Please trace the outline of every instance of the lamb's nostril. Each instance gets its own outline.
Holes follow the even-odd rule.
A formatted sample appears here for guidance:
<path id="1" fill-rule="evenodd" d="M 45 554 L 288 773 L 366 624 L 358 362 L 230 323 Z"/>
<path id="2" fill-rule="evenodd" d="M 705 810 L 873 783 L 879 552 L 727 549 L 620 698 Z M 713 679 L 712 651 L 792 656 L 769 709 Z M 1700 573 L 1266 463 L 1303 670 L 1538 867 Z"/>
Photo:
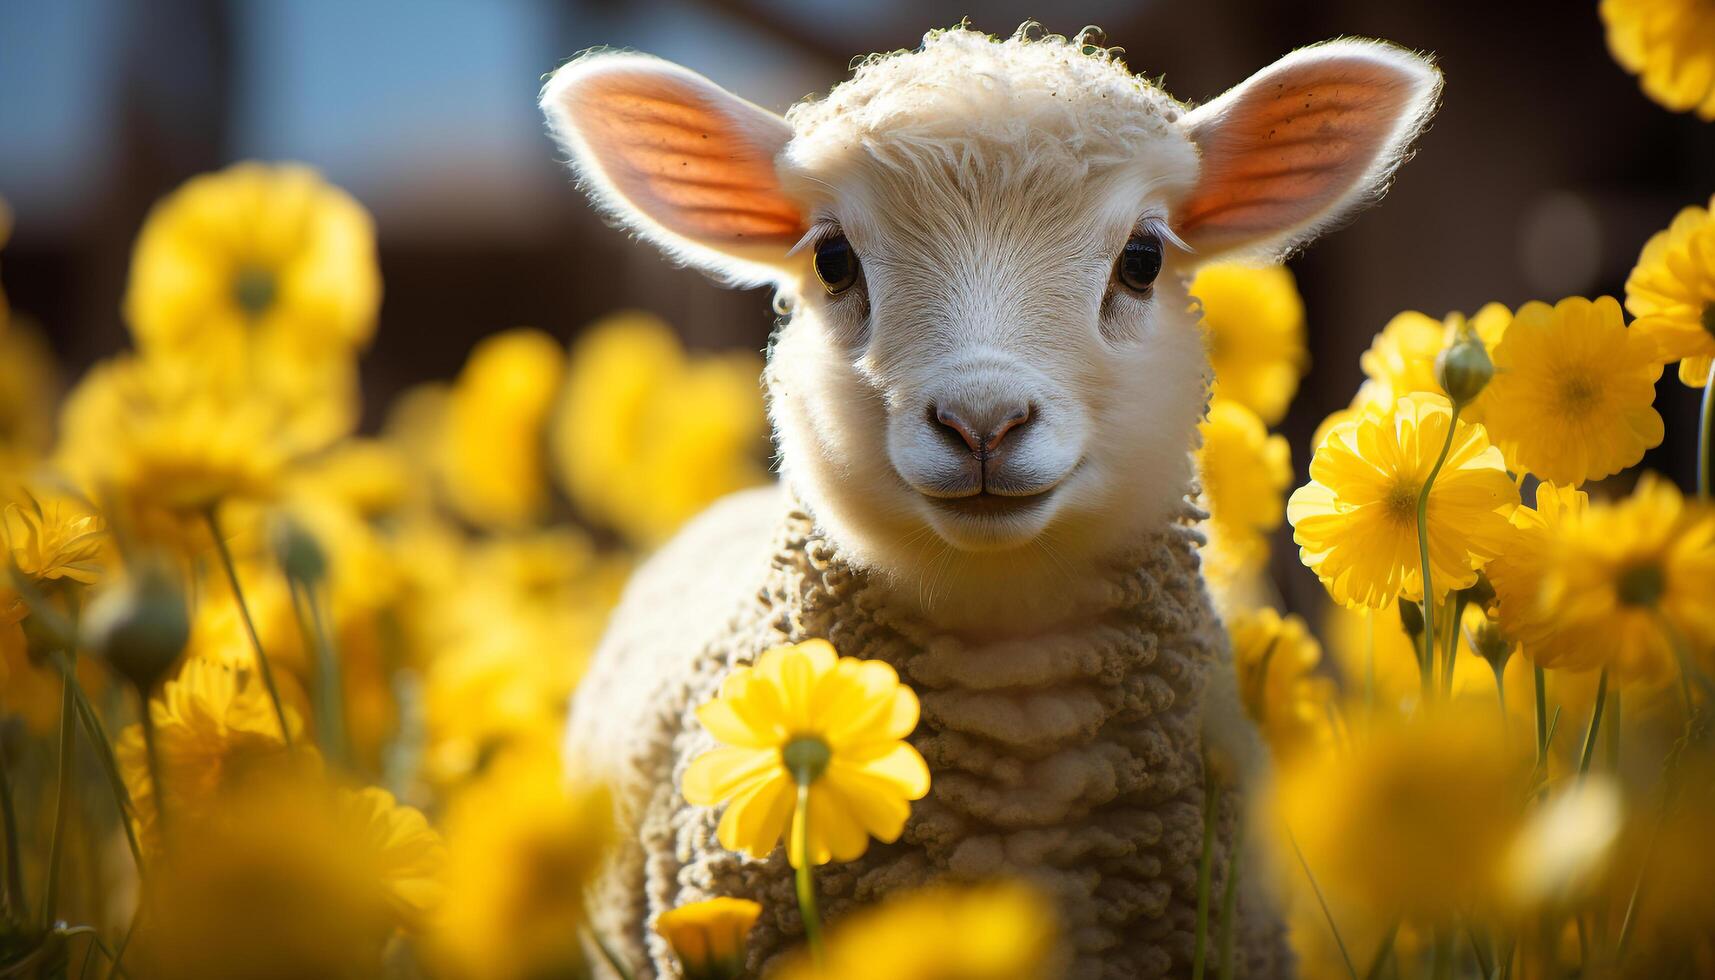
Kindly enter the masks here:
<path id="1" fill-rule="evenodd" d="M 930 413 L 935 422 L 956 434 L 973 453 L 983 452 L 984 441 L 976 431 L 957 413 L 943 406 L 931 406 Z"/>
<path id="2" fill-rule="evenodd" d="M 985 444 L 985 449 L 991 453 L 998 449 L 1003 439 L 1012 431 L 1030 422 L 1034 415 L 1034 406 L 1026 405 L 1022 409 L 1016 410 L 1004 417 L 994 428 Z"/>
<path id="3" fill-rule="evenodd" d="M 978 411 L 958 409 L 945 405 L 932 405 L 929 410 L 931 421 L 953 434 L 973 453 L 985 457 L 998 451 L 1004 439 L 1015 430 L 1029 423 L 1037 414 L 1034 405 L 1026 404 L 1021 406 L 1000 406 Z"/>

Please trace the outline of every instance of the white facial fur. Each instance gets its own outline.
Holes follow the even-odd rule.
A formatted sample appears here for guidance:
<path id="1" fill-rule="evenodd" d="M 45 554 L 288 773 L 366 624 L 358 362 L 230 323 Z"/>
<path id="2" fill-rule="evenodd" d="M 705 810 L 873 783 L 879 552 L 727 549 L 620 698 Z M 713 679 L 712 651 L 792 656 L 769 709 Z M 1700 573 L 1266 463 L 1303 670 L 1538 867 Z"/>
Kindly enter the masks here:
<path id="1" fill-rule="evenodd" d="M 1221 99 L 1192 113 L 1112 60 L 1061 40 L 997 42 L 971 30 L 931 34 L 921 51 L 872 60 L 824 99 L 799 105 L 782 121 L 682 69 L 636 55 L 597 55 L 557 72 L 542 100 L 594 199 L 618 219 L 679 258 L 734 281 L 772 281 L 795 309 L 773 348 L 767 379 L 783 477 L 822 526 L 857 562 L 913 591 L 926 613 L 972 630 L 1029 627 L 1068 613 L 1072 588 L 1106 557 L 1172 518 L 1192 480 L 1190 453 L 1206 399 L 1208 360 L 1183 287 L 1193 264 L 1218 254 L 1279 254 L 1377 194 L 1433 104 L 1439 78 L 1424 60 L 1382 45 L 1350 41 L 1297 52 Z M 1167 255 L 1152 290 L 1139 293 L 1115 281 L 1115 262 L 1130 235 L 1158 231 Z M 831 297 L 811 268 L 815 243 L 838 233 L 850 242 L 863 269 L 856 286 Z M 1029 419 L 977 453 L 991 420 Z M 949 425 L 964 414 L 984 421 L 970 446 Z"/>

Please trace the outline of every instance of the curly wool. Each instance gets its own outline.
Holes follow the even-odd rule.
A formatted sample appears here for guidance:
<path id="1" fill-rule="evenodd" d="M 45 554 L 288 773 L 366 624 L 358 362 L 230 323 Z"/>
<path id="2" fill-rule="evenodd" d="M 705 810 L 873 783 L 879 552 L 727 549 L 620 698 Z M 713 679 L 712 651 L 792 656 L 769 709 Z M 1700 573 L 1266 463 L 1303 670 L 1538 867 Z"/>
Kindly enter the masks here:
<path id="1" fill-rule="evenodd" d="M 845 654 L 889 661 L 922 697 L 922 721 L 911 739 L 932 767 L 934 783 L 895 845 L 875 844 L 857 861 L 818 870 L 824 913 L 831 920 L 894 891 L 941 879 L 974 880 L 1004 874 L 1025 875 L 1055 897 L 1062 916 L 1063 959 L 1069 978 L 1145 978 L 1184 974 L 1192 959 L 1204 792 L 1199 723 L 1203 690 L 1212 664 L 1226 669 L 1224 638 L 1200 578 L 1190 514 L 1118 559 L 1110 576 L 1084 585 L 1078 624 L 1062 633 L 982 643 L 940 633 L 905 611 L 889 587 L 850 566 L 799 509 L 791 512 L 776 534 L 772 563 L 751 602 L 678 676 L 656 680 L 627 768 L 618 778 L 622 809 L 637 826 L 597 895 L 597 915 L 634 960 L 648 956 L 659 976 L 678 976 L 671 952 L 646 929 L 657 914 L 681 904 L 720 895 L 753 898 L 768 910 L 753 935 L 751 967 L 759 970 L 802 939 L 790 870 L 780 850 L 760 861 L 723 850 L 715 837 L 720 810 L 686 805 L 676 788 L 690 760 L 715 744 L 695 720 L 694 708 L 714 696 L 725 674 L 771 646 L 824 636 Z M 1239 906 L 1238 976 L 1276 977 L 1291 971 L 1283 930 L 1264 897 L 1246 892 Z M 611 692 L 627 667 L 607 649 L 594 665 L 582 710 L 613 710 Z M 1230 792 L 1220 814 L 1214 895 L 1223 887 L 1237 813 Z"/>

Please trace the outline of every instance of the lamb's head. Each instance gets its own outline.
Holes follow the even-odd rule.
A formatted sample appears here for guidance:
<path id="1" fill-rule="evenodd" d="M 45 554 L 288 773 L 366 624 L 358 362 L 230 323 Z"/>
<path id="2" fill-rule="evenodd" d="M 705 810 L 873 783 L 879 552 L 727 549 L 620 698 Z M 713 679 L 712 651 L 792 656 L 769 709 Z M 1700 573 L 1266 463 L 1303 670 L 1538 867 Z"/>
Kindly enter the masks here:
<path id="1" fill-rule="evenodd" d="M 1281 255 L 1376 196 L 1433 107 L 1440 78 L 1426 60 L 1378 42 L 1341 41 L 1295 52 L 1210 104 L 1189 110 L 1084 36 L 1004 39 L 959 28 L 930 34 L 918 51 L 873 57 L 828 95 L 776 116 L 685 70 L 642 54 L 588 55 L 554 74 L 542 102 L 592 197 L 615 218 L 677 259 L 736 283 L 773 283 L 792 313 L 769 359 L 770 404 L 785 478 L 827 531 L 863 564 L 925 581 L 928 590 L 1017 602 L 1019 580 L 1066 573 L 1169 518 L 1188 489 L 1196 423 L 1205 407 L 1208 363 L 1184 284 L 1195 264 L 1216 257 Z"/>

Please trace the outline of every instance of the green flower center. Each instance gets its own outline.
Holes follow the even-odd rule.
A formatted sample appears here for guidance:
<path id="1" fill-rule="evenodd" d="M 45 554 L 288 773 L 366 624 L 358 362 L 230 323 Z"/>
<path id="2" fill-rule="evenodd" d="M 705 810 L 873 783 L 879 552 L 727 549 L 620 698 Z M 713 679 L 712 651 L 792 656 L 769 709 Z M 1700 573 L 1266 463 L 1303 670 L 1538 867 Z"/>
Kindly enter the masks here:
<path id="1" fill-rule="evenodd" d="M 782 762 L 797 784 L 801 786 L 812 784 L 825 772 L 832 759 L 832 750 L 822 738 L 815 736 L 798 736 L 786 743 L 781 752 Z"/>
<path id="2" fill-rule="evenodd" d="M 1701 315 L 1701 323 L 1706 332 L 1715 335 L 1715 301 L 1706 305 L 1703 309 Z"/>
<path id="3" fill-rule="evenodd" d="M 234 300 L 243 311 L 252 318 L 261 316 L 272 306 L 276 298 L 277 288 L 276 278 L 271 271 L 255 266 L 245 266 L 240 268 L 234 280 L 233 289 Z"/>
<path id="4" fill-rule="evenodd" d="M 1666 586 L 1665 575 L 1661 567 L 1654 564 L 1645 564 L 1631 567 L 1620 574 L 1616 584 L 1616 592 L 1621 603 L 1628 606 L 1643 607 L 1654 606 L 1663 594 Z"/>

